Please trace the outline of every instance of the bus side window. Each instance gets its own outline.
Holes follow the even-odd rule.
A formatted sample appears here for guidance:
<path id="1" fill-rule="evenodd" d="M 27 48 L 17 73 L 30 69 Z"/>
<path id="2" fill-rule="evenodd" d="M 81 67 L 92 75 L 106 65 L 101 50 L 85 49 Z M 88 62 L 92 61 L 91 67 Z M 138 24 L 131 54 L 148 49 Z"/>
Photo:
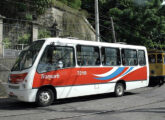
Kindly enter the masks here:
<path id="1" fill-rule="evenodd" d="M 77 45 L 77 62 L 79 66 L 93 66 L 100 65 L 100 60 L 99 47 L 91 46 Z"/>
<path id="2" fill-rule="evenodd" d="M 157 63 L 162 63 L 163 62 L 162 55 L 163 54 L 157 54 Z"/>
<path id="3" fill-rule="evenodd" d="M 106 66 L 111 66 L 120 65 L 121 64 L 120 59 L 120 50 L 117 48 L 102 47 L 101 51 L 102 55 L 102 64 Z"/>
<path id="4" fill-rule="evenodd" d="M 142 65 L 146 65 L 146 63 L 145 52 L 143 50 L 139 50 L 138 53 L 138 57 L 139 65 L 144 66 Z"/>
<path id="5" fill-rule="evenodd" d="M 48 45 L 50 46 L 47 46 L 40 60 L 39 64 L 37 68 L 37 71 L 40 73 L 46 72 L 59 69 L 64 68 L 76 66 L 75 65 L 74 51 L 72 47 L 62 46 L 54 46 Z"/>
<path id="6" fill-rule="evenodd" d="M 122 49 L 122 61 L 123 65 L 127 66 L 131 66 L 138 65 L 137 55 L 137 51 L 132 49 Z"/>

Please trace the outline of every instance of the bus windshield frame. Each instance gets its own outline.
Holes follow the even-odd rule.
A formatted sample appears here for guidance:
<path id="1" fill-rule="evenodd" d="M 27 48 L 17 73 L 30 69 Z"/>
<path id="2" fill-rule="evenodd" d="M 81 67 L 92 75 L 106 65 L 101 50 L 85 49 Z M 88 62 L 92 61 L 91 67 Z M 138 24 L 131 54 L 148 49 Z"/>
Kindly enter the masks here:
<path id="1" fill-rule="evenodd" d="M 21 52 L 17 59 L 16 60 L 16 61 L 12 69 L 10 70 L 13 71 L 19 71 L 27 69 L 33 66 L 34 63 L 36 58 L 37 57 L 39 52 L 45 41 L 46 40 L 41 40 L 33 42 L 30 46 L 27 47 L 22 51 Z"/>

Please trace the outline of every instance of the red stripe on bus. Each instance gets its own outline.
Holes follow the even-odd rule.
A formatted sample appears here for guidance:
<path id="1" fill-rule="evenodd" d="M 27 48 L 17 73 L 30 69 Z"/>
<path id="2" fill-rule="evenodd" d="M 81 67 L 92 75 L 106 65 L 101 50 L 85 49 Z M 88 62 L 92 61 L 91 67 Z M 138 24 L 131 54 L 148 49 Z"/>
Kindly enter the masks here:
<path id="1" fill-rule="evenodd" d="M 44 73 L 40 73 L 42 74 L 36 72 L 34 77 L 33 84 L 33 88 L 37 88 L 42 86 L 44 85 L 61 86 L 81 85 L 87 84 L 91 84 L 106 83 L 111 81 L 121 76 L 129 67 L 126 67 L 123 72 L 118 75 L 115 77 L 111 79 L 107 80 L 98 80 L 94 78 L 97 77 L 93 75 L 96 74 L 102 74 L 107 72 L 113 69 L 113 67 L 98 67 L 94 68 L 70 68 L 53 71 Z M 143 67 L 133 72 L 128 74 L 122 78 L 120 78 L 126 81 L 135 80 L 143 80 L 147 79 L 147 74 L 146 76 L 147 71 L 147 67 Z"/>

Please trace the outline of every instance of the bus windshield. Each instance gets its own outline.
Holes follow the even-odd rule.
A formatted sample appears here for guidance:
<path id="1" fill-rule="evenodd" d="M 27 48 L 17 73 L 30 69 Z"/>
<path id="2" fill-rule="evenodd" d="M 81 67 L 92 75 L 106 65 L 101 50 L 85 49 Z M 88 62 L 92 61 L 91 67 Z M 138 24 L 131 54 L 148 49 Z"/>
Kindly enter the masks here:
<path id="1" fill-rule="evenodd" d="M 26 69 L 31 67 L 33 64 L 42 46 L 44 42 L 44 40 L 39 40 L 41 41 L 36 41 L 32 43 L 32 44 L 22 51 L 16 60 L 16 62 L 11 70 L 12 71 L 18 71 Z"/>

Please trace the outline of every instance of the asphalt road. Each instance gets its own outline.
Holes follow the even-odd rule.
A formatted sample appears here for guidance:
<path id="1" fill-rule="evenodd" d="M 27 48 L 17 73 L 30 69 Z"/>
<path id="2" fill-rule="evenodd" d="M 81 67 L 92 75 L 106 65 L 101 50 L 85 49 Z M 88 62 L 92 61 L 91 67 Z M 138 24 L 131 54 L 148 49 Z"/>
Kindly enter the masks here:
<path id="1" fill-rule="evenodd" d="M 142 88 L 126 92 L 125 96 L 121 97 L 114 97 L 113 94 L 109 94 L 90 96 L 67 99 L 60 100 L 53 104 L 53 105 L 46 107 L 36 107 L 35 104 L 31 103 L 18 102 L 18 101 L 11 100 L 7 98 L 0 98 L 0 120 L 165 120 L 165 85 L 158 87 L 160 86 Z"/>

